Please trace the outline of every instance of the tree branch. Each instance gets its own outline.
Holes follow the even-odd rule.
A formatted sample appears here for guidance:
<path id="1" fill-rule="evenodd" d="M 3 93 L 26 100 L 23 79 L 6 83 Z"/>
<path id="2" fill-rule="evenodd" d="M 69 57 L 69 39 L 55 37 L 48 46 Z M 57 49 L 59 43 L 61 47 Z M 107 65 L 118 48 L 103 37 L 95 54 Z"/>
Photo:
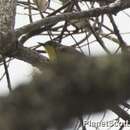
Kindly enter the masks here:
<path id="1" fill-rule="evenodd" d="M 91 113 L 102 111 L 107 109 L 111 109 L 118 114 L 125 120 L 130 120 L 129 115 L 115 106 L 125 101 L 130 98 L 130 79 L 129 81 L 130 73 L 130 68 L 129 70 L 130 62 L 130 55 L 124 54 L 125 55 L 112 56 L 90 57 L 87 58 L 74 56 L 72 57 L 65 57 L 58 62 L 47 66 L 42 69 L 43 73 L 35 74 L 35 75 L 31 83 L 21 85 L 11 92 L 9 96 L 0 99 L 0 129 L 5 130 L 9 130 L 11 129 L 16 130 L 20 129 L 29 130 L 33 130 L 37 129 L 41 130 L 43 129 L 52 127 L 61 128 L 65 127 L 68 122 L 74 118 Z M 76 62 L 78 58 L 78 63 Z"/>
<path id="2" fill-rule="evenodd" d="M 60 15 L 53 16 L 47 17 L 41 20 L 35 22 L 31 24 L 26 25 L 20 28 L 16 29 L 16 33 L 17 37 L 22 36 L 20 35 L 24 34 L 28 33 L 28 31 L 34 31 L 41 28 L 42 26 L 46 26 L 46 27 L 57 23 L 58 22 L 65 20 L 69 20 L 76 19 L 84 18 L 97 17 L 103 14 L 115 14 L 122 10 L 126 9 L 130 7 L 130 2 L 128 1 L 120 0 L 116 0 L 115 2 L 110 4 L 106 6 L 101 6 L 103 7 L 91 9 L 87 11 L 76 12 L 72 13 L 64 13 Z M 125 3 L 127 2 L 127 4 Z"/>

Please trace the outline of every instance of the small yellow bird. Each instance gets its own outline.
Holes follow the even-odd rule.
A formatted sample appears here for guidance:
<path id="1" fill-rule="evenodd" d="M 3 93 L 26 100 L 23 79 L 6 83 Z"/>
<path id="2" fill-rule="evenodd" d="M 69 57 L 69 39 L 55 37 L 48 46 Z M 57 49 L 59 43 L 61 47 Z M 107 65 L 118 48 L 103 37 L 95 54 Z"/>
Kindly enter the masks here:
<path id="1" fill-rule="evenodd" d="M 37 6 L 40 11 L 45 11 L 47 9 L 49 2 L 48 0 L 33 0 L 34 4 Z"/>
<path id="2" fill-rule="evenodd" d="M 68 46 L 61 45 L 61 44 L 55 41 L 49 41 L 47 42 L 43 44 L 44 43 L 38 43 L 41 45 L 45 48 L 45 50 L 48 54 L 49 58 L 51 62 L 55 62 L 59 60 L 59 59 L 68 58 L 72 58 L 76 56 L 77 57 L 86 57 L 85 55 L 75 49 L 75 48 Z"/>

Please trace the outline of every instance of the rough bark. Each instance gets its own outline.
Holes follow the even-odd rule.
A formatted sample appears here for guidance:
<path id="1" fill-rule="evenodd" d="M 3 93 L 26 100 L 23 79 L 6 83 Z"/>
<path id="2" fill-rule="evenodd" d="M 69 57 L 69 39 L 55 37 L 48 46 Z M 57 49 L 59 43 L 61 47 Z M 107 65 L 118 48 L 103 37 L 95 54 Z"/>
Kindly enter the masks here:
<path id="1" fill-rule="evenodd" d="M 9 0 L 11 1 L 7 0 L 1 0 L 0 3 L 0 32 L 6 33 L 10 31 L 13 31 L 14 29 L 15 22 L 16 8 L 16 0 Z"/>

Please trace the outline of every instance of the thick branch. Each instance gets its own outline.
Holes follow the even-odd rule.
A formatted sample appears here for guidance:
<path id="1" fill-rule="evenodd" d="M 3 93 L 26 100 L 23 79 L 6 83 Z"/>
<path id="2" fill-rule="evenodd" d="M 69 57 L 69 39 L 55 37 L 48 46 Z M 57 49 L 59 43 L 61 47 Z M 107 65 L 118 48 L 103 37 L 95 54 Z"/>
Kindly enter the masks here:
<path id="1" fill-rule="evenodd" d="M 130 68 L 129 70 L 130 62 L 130 55 L 119 55 L 121 56 L 107 57 L 99 57 L 97 58 L 93 57 L 89 57 L 85 59 L 81 57 L 65 57 L 59 61 L 59 62 L 43 68 L 43 73 L 38 74 L 34 77 L 32 82 L 28 84 L 20 86 L 16 89 L 7 97 L 1 99 L 0 110 L 0 129 L 5 130 L 10 130 L 11 128 L 14 130 L 22 129 L 27 130 L 33 130 L 37 129 L 41 130 L 50 127 L 56 127 L 60 128 L 65 126 L 68 121 L 76 117 L 86 114 L 102 111 L 106 109 L 113 108 L 111 109 L 117 112 L 120 110 L 115 109 L 115 106 L 120 103 L 121 103 L 130 98 L 130 79 L 129 81 L 130 73 Z M 124 113 L 124 118 L 129 120 L 129 116 Z"/>
<path id="2" fill-rule="evenodd" d="M 15 52 L 11 55 L 8 55 L 14 57 L 15 58 L 26 62 L 36 67 L 41 68 L 41 66 L 44 66 L 48 64 L 48 60 L 45 56 L 41 55 L 37 52 L 33 50 L 29 49 L 31 48 L 23 47 L 22 45 L 18 44 L 17 47 L 16 51 L 13 51 Z"/>
<path id="3" fill-rule="evenodd" d="M 20 60 L 24 61 L 31 64 L 32 65 L 39 68 L 42 66 L 46 65 L 47 63 L 47 58 L 45 56 L 41 55 L 35 51 L 30 49 L 30 48 L 25 47 L 18 42 L 16 36 L 14 32 L 9 32 L 6 34 L 2 34 L 1 32 L 0 39 L 0 54 L 4 55 L 8 57 L 13 57 Z"/>
<path id="4" fill-rule="evenodd" d="M 121 0 L 120 2 L 120 0 L 116 0 L 115 3 L 112 3 L 106 6 L 101 6 L 103 7 L 91 9 L 87 11 L 84 11 L 72 13 L 64 13 L 60 15 L 53 16 L 44 18 L 44 19 L 38 21 L 31 24 L 25 25 L 25 26 L 20 28 L 16 30 L 16 35 L 18 36 L 22 36 L 20 35 L 24 34 L 28 33 L 28 31 L 34 31 L 42 27 L 43 26 L 47 26 L 55 24 L 58 22 L 65 20 L 69 20 L 76 19 L 84 18 L 97 17 L 103 14 L 115 14 L 120 11 L 126 9 L 130 7 L 130 2 L 128 1 Z"/>
<path id="5" fill-rule="evenodd" d="M 16 0 L 8 0 L 10 1 L 5 0 L 1 0 L 0 3 L 0 32 L 8 33 L 6 32 L 11 31 L 15 30 L 14 29 L 15 21 L 16 7 Z"/>

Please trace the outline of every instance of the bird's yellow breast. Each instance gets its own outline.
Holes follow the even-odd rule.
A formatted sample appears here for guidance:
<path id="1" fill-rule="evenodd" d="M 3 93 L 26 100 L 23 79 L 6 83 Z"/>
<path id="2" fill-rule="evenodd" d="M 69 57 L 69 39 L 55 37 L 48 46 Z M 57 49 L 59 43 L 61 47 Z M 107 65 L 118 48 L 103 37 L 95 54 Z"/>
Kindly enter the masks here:
<path id="1" fill-rule="evenodd" d="M 55 48 L 51 46 L 46 46 L 45 48 L 48 54 L 50 61 L 54 62 L 55 61 L 57 60 L 57 53 Z"/>

